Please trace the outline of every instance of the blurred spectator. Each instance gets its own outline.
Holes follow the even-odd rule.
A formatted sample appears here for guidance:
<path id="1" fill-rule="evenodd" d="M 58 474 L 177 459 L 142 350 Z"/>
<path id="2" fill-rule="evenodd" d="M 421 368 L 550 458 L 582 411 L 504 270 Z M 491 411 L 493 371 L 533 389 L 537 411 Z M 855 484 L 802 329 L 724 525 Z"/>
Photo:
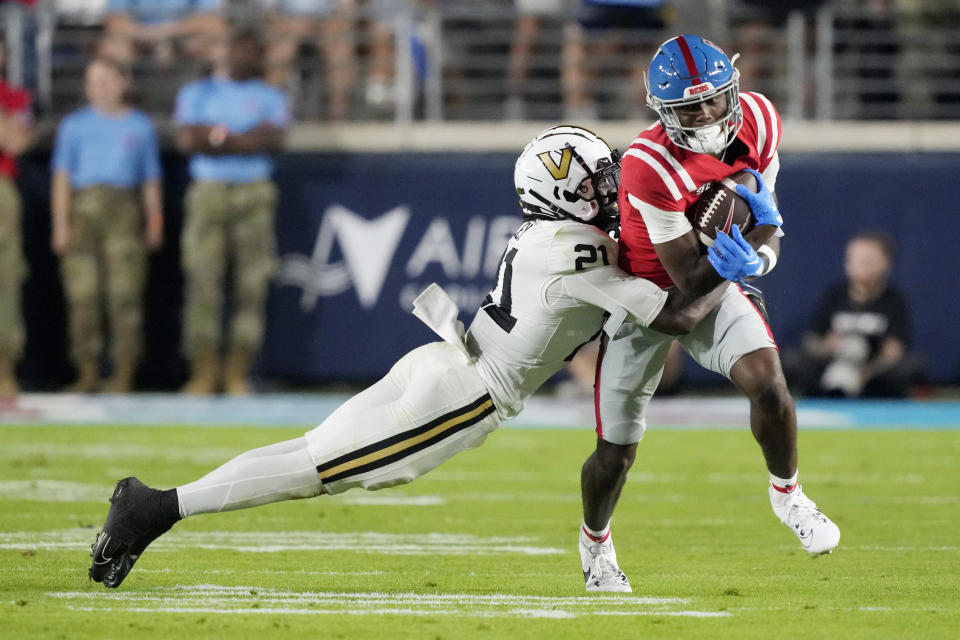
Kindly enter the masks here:
<path id="1" fill-rule="evenodd" d="M 522 120 L 525 115 L 526 83 L 531 71 L 531 62 L 538 37 L 545 26 L 561 27 L 569 16 L 570 10 L 570 0 L 515 0 L 516 18 L 509 56 L 507 76 L 508 84 L 508 94 L 504 107 L 505 118 L 511 120 Z"/>
<path id="2" fill-rule="evenodd" d="M 130 81 L 129 71 L 122 64 L 102 58 L 90 63 L 85 72 L 85 90 L 90 105 L 67 116 L 59 127 L 52 159 L 53 175 L 51 201 L 53 221 L 52 248 L 61 258 L 61 275 L 68 303 L 71 355 L 79 376 L 70 391 L 88 393 L 100 390 L 99 365 L 104 343 L 100 302 L 105 297 L 112 355 L 113 372 L 104 389 L 109 393 L 124 393 L 131 389 L 141 352 L 142 302 L 147 272 L 145 249 L 154 250 L 162 244 L 163 226 L 160 160 L 155 130 L 146 115 L 126 105 L 124 96 Z"/>
<path id="3" fill-rule="evenodd" d="M 15 78 L 21 86 L 35 93 L 37 89 L 37 62 L 38 48 L 36 44 L 38 35 L 37 10 L 36 11 L 37 0 L 6 0 L 6 5 L 14 5 L 4 10 L 0 21 L 4 32 L 4 37 L 9 39 L 10 47 L 5 53 L 5 62 L 9 65 L 18 65 L 17 73 L 10 67 L 6 68 L 7 78 Z"/>
<path id="4" fill-rule="evenodd" d="M 190 174 L 192 181 L 186 196 L 186 221 L 182 241 L 183 264 L 186 280 L 186 296 L 184 317 L 184 351 L 190 363 L 191 376 L 183 391 L 193 394 L 212 394 L 217 389 L 224 295 L 224 278 L 228 262 L 232 265 L 233 280 L 232 295 L 233 304 L 223 385 L 228 394 L 243 394 L 248 391 L 247 374 L 263 337 L 266 295 L 276 261 L 274 219 L 277 190 L 271 179 L 272 165 L 269 153 L 280 148 L 289 118 L 289 107 L 285 94 L 262 81 L 263 44 L 253 31 L 241 31 L 231 38 L 228 57 L 229 76 L 199 80 L 184 87 L 178 96 L 175 116 L 178 146 L 190 155 Z"/>
<path id="5" fill-rule="evenodd" d="M 960 30 L 960 4 L 955 0 L 926 0 L 922 2 L 908 1 L 897 3 L 898 10 L 897 23 L 902 32 L 902 54 L 899 60 L 898 79 L 903 89 L 898 117 L 904 119 L 922 120 L 934 118 L 955 119 L 960 117 L 960 38 L 955 36 Z"/>
<path id="6" fill-rule="evenodd" d="M 21 247 L 20 219 L 21 215 L 21 199 L 14 180 L 16 173 L 15 158 L 28 146 L 31 135 L 31 97 L 27 91 L 7 85 L 4 75 L 0 75 L 0 399 L 16 396 L 19 390 L 15 374 L 15 365 L 21 354 L 24 342 L 24 330 L 21 312 L 21 284 L 27 271 Z M 0 74 L 5 68 L 5 45 L 0 39 Z"/>
<path id="7" fill-rule="evenodd" d="M 260 0 L 270 12 L 268 23 L 267 64 L 266 79 L 270 84 L 282 88 L 288 87 L 292 65 L 303 43 L 313 43 L 322 55 L 327 79 L 328 104 L 326 118 L 333 121 L 344 121 L 348 118 L 355 76 L 356 58 L 354 31 L 355 27 L 355 0 Z"/>
<path id="8" fill-rule="evenodd" d="M 397 98 L 395 82 L 396 58 L 395 28 L 397 18 L 402 11 L 413 11 L 415 2 L 411 0 L 364 0 L 364 13 L 366 17 L 365 39 L 368 49 L 369 62 L 364 95 L 367 106 L 380 115 L 385 115 L 393 110 Z"/>
<path id="9" fill-rule="evenodd" d="M 647 63 L 660 41 L 658 33 L 663 30 L 669 21 L 670 8 L 666 0 L 582 0 L 578 21 L 565 27 L 562 67 L 565 118 L 574 121 L 595 119 L 603 115 L 607 117 L 626 117 L 643 108 L 645 101 L 645 87 L 643 75 Z M 601 113 L 601 108 L 615 102 L 623 97 L 629 109 L 624 113 Z M 610 78 L 610 70 L 619 70 L 628 69 L 626 78 Z M 643 31 L 651 34 L 649 39 L 643 37 Z"/>
<path id="10" fill-rule="evenodd" d="M 859 104 L 856 116 L 863 118 L 889 119 L 895 117 L 900 96 L 894 79 L 897 60 L 901 50 L 901 44 L 895 12 L 895 0 L 836 0 L 839 8 L 852 8 L 856 11 L 850 14 L 839 13 L 836 19 L 836 28 L 850 30 L 856 33 L 856 37 L 837 44 L 836 49 L 837 54 L 854 58 L 857 81 L 855 92 Z"/>
<path id="11" fill-rule="evenodd" d="M 512 34 L 514 0 L 489 0 L 485 2 L 467 5 L 457 0 L 421 0 L 420 4 L 425 9 L 419 41 L 439 46 L 438 59 L 423 58 L 423 72 L 437 79 L 442 78 L 443 90 L 442 103 L 443 117 L 447 119 L 486 119 L 503 116 L 502 108 L 505 97 L 505 75 L 510 42 L 508 34 Z M 431 70 L 429 63 L 436 63 Z"/>
<path id="12" fill-rule="evenodd" d="M 933 65 L 932 75 L 929 68 L 927 73 L 934 76 L 934 100 L 942 107 L 939 111 L 945 115 L 939 117 L 959 117 L 960 112 L 957 108 L 960 104 L 960 39 L 955 35 L 960 29 L 960 5 L 954 0 L 935 0 L 918 4 L 925 9 L 926 17 L 929 24 L 946 32 L 947 38 L 943 45 L 944 65 Z M 954 34 L 951 38 L 950 33 Z"/>
<path id="13" fill-rule="evenodd" d="M 787 46 L 785 34 L 788 18 L 791 13 L 800 13 L 806 17 L 808 26 L 812 25 L 817 11 L 828 0 L 792 0 L 788 2 L 770 2 L 766 0 L 735 0 L 731 7 L 731 13 L 734 17 L 733 33 L 736 44 L 733 49 L 743 55 L 736 63 L 741 79 L 740 85 L 765 94 L 776 104 L 785 101 L 787 97 L 778 81 L 786 62 Z M 805 93 L 812 93 L 804 98 L 813 100 L 812 85 L 805 88 Z M 807 42 L 812 49 L 813 37 L 806 37 Z"/>
<path id="14" fill-rule="evenodd" d="M 130 65 L 136 60 L 139 48 L 148 51 L 159 68 L 171 68 L 175 63 L 177 46 L 190 58 L 197 58 L 209 61 L 213 60 L 216 43 L 225 33 L 226 23 L 219 11 L 221 0 L 109 0 L 106 8 L 107 14 L 104 27 L 104 35 L 99 54 Z"/>
<path id="15" fill-rule="evenodd" d="M 804 336 L 801 349 L 784 355 L 784 367 L 788 380 L 806 394 L 853 397 L 907 397 L 913 384 L 920 381 L 923 371 L 922 358 L 907 351 L 910 334 L 909 312 L 905 298 L 888 282 L 893 263 L 893 247 L 891 239 L 885 233 L 863 232 L 853 237 L 847 245 L 845 257 L 846 283 L 829 289 L 822 297 L 816 309 L 812 323 Z"/>

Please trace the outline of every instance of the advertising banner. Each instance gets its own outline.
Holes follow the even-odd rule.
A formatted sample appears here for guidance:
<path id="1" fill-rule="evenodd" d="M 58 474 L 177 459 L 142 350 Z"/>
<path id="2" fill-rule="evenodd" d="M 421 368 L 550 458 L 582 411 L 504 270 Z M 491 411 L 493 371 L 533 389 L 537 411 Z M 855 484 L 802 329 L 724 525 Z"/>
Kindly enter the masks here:
<path id="1" fill-rule="evenodd" d="M 277 223 L 280 261 L 269 308 L 267 338 L 261 362 L 264 373 L 304 379 L 366 379 L 382 375 L 396 359 L 411 348 L 437 338 L 409 312 L 414 298 L 433 281 L 439 283 L 461 308 L 461 318 L 467 325 L 491 286 L 506 242 L 520 224 L 520 212 L 512 186 L 514 154 L 430 155 L 387 154 L 364 156 L 308 156 L 301 164 L 283 164 L 282 194 Z"/>

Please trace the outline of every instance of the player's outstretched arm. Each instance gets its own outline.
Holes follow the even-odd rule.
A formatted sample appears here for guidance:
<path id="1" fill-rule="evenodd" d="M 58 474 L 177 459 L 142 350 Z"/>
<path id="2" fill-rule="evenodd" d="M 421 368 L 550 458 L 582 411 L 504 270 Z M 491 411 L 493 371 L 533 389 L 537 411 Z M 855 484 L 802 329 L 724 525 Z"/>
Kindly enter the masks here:
<path id="1" fill-rule="evenodd" d="M 697 298 L 705 295 L 722 283 L 723 279 L 712 266 L 705 255 L 700 254 L 700 242 L 695 232 L 691 230 L 682 236 L 664 243 L 654 244 L 655 251 L 676 286 L 689 298 Z"/>
<path id="2" fill-rule="evenodd" d="M 680 335 L 688 333 L 708 314 L 719 304 L 728 283 L 725 281 L 704 296 L 697 298 L 690 298 L 678 289 L 671 289 L 666 302 L 662 310 L 650 325 L 653 329 L 669 335 Z"/>

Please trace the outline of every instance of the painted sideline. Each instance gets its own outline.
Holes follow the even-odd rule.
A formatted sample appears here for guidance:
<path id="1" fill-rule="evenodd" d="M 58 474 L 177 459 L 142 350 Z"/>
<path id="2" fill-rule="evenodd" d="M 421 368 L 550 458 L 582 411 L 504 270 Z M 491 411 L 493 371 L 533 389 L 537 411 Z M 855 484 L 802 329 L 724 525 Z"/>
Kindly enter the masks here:
<path id="1" fill-rule="evenodd" d="M 312 427 L 320 423 L 350 396 L 343 394 L 313 394 L 301 393 L 267 394 L 238 398 L 216 397 L 189 397 L 172 394 L 139 393 L 126 395 L 25 394 L 15 400 L 0 401 L 0 425 L 135 425 L 170 426 L 174 425 Z M 897 429 L 906 428 L 948 430 L 960 429 L 960 401 L 922 402 L 906 400 L 872 401 L 833 400 L 798 400 L 797 404 L 798 424 L 803 429 Z M 749 402 L 739 397 L 710 398 L 690 397 L 655 398 L 649 408 L 647 421 L 651 428 L 696 429 L 742 429 L 749 421 Z M 594 411 L 591 398 L 560 398 L 546 394 L 538 394 L 530 399 L 521 415 L 508 422 L 506 427 L 593 429 Z"/>

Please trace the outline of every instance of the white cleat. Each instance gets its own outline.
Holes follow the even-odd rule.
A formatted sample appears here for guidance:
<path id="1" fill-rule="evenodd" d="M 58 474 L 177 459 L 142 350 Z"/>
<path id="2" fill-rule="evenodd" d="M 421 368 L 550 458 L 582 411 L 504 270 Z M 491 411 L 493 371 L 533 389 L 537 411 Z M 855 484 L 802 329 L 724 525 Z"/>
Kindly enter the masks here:
<path id="1" fill-rule="evenodd" d="M 829 553 L 838 546 L 840 535 L 838 526 L 821 512 L 815 503 L 806 496 L 799 485 L 789 493 L 780 492 L 771 485 L 769 491 L 771 505 L 776 516 L 797 536 L 805 550 L 813 554 Z"/>
<path id="2" fill-rule="evenodd" d="M 594 541 L 581 526 L 579 537 L 579 549 L 583 573 L 587 592 L 632 592 L 629 581 L 618 565 L 615 551 L 609 531 L 602 542 Z"/>

